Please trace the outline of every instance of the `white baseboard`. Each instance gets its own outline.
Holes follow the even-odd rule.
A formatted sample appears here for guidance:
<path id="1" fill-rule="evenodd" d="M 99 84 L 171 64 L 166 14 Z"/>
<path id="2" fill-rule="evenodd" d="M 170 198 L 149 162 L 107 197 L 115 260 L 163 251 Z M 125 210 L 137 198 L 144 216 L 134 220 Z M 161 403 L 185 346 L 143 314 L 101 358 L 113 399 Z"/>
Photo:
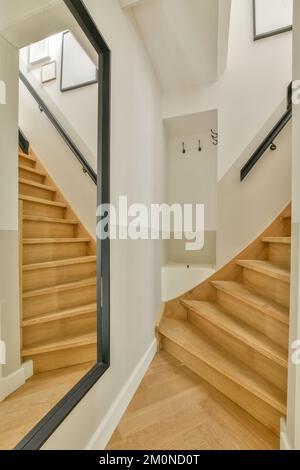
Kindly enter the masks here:
<path id="1" fill-rule="evenodd" d="M 142 380 L 150 365 L 157 351 L 157 341 L 155 339 L 150 346 L 125 384 L 112 405 L 104 417 L 97 429 L 88 443 L 85 450 L 104 450 L 121 419 Z"/>
<path id="2" fill-rule="evenodd" d="M 32 361 L 26 361 L 18 370 L 11 374 L 6 377 L 0 377 L 0 402 L 2 401 L 21 386 L 22 386 L 29 377 L 33 375 L 33 370 Z"/>
<path id="3" fill-rule="evenodd" d="M 280 450 L 284 450 L 288 451 L 289 450 L 293 450 L 288 438 L 287 431 L 286 420 L 283 418 L 282 417 L 280 424 Z"/>

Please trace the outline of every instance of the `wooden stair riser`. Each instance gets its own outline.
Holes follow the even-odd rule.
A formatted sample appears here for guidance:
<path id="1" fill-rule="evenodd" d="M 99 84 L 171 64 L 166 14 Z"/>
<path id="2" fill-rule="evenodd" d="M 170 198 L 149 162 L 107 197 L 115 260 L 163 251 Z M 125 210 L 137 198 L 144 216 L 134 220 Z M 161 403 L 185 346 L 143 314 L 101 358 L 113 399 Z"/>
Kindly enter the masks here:
<path id="1" fill-rule="evenodd" d="M 29 167 L 30 168 L 35 168 L 36 164 L 36 162 L 25 156 L 21 155 L 19 155 L 19 161 L 20 165 Z"/>
<path id="2" fill-rule="evenodd" d="M 23 222 L 23 238 L 59 238 L 71 238 L 76 236 L 77 225 L 72 224 L 52 222 L 26 220 L 26 218 Z"/>
<path id="3" fill-rule="evenodd" d="M 23 244 L 23 265 L 47 262 L 48 261 L 56 261 L 66 259 L 70 259 L 85 256 L 89 254 L 89 242 L 75 242 L 59 243 Z"/>
<path id="4" fill-rule="evenodd" d="M 24 168 L 19 168 L 19 177 L 22 178 L 36 182 L 42 184 L 44 184 L 46 177 L 45 175 L 41 175 L 41 174 L 30 171 L 30 170 L 29 166 L 28 169 Z"/>
<path id="5" fill-rule="evenodd" d="M 92 260 L 91 262 L 59 266 L 42 269 L 35 269 L 23 272 L 23 292 L 26 292 L 62 284 L 83 280 L 96 276 L 96 263 Z"/>
<path id="6" fill-rule="evenodd" d="M 284 236 L 291 236 L 291 218 L 289 217 L 284 217 L 286 218 L 282 218 L 281 223 L 282 221 L 283 232 Z"/>
<path id="7" fill-rule="evenodd" d="M 287 384 L 287 368 L 280 365 L 267 357 L 253 347 L 246 344 L 241 340 L 234 336 L 229 332 L 225 331 L 199 315 L 190 310 L 188 313 L 188 320 L 195 326 L 200 329 L 202 333 L 206 335 L 220 347 L 228 352 L 237 359 L 241 361 L 251 369 L 276 386 L 286 392 Z"/>
<path id="8" fill-rule="evenodd" d="M 283 228 L 284 226 L 283 232 L 286 237 L 290 237 L 292 234 L 291 219 L 284 219 L 283 224 Z"/>
<path id="9" fill-rule="evenodd" d="M 90 285 L 81 288 L 69 289 L 63 291 L 37 296 L 33 296 L 28 298 L 24 298 L 23 303 L 23 315 L 24 319 L 31 318 L 38 315 L 50 313 L 61 310 L 78 307 L 82 305 L 88 304 L 96 302 L 96 285 Z"/>
<path id="10" fill-rule="evenodd" d="M 290 296 L 290 236 L 291 230 L 289 205 L 263 233 L 236 258 L 210 278 L 186 294 L 166 304 L 157 328 L 160 344 L 163 348 L 246 411 L 273 432 L 279 435 L 280 429 L 280 418 L 286 415 L 287 354 L 288 346 L 288 315 Z M 187 319 L 179 318 L 177 314 L 180 304 L 186 309 Z"/>
<path id="11" fill-rule="evenodd" d="M 288 349 L 288 342 L 289 330 L 288 325 L 281 322 L 260 310 L 248 305 L 240 300 L 220 290 L 217 290 L 217 294 L 216 301 L 227 311 L 233 316 L 247 324 L 266 336 L 280 346 L 286 350 Z"/>
<path id="12" fill-rule="evenodd" d="M 209 383 L 239 406 L 245 410 L 252 416 L 274 433 L 279 435 L 280 429 L 280 418 L 282 417 L 278 411 L 245 388 L 241 386 L 234 381 L 217 370 L 180 346 L 171 340 L 163 336 L 162 341 L 163 349 L 168 352 Z"/>
<path id="13" fill-rule="evenodd" d="M 96 312 L 91 312 L 91 313 L 59 320 L 46 323 L 39 324 L 32 326 L 25 327 L 22 329 L 23 337 L 23 347 L 32 346 L 40 342 L 57 339 L 63 339 L 67 336 L 73 335 L 76 336 L 92 331 L 96 331 Z"/>
<path id="14" fill-rule="evenodd" d="M 82 364 L 88 362 L 96 362 L 97 353 L 97 349 L 96 344 L 92 344 L 85 346 L 58 351 L 44 353 L 30 357 L 26 357 L 26 359 L 33 359 L 33 364 L 34 374 L 37 374 L 78 364 Z"/>
<path id="15" fill-rule="evenodd" d="M 30 185 L 25 183 L 19 182 L 19 194 L 27 196 L 29 196 L 47 200 L 52 201 L 54 200 L 55 193 L 51 190 L 38 187 Z"/>
<path id="16" fill-rule="evenodd" d="M 65 209 L 66 208 L 53 205 L 44 204 L 40 202 L 32 201 L 25 201 L 24 199 L 23 204 L 24 215 L 32 215 L 41 216 L 60 219 L 59 218 L 63 219 L 65 214 Z"/>
<path id="17" fill-rule="evenodd" d="M 258 293 L 267 297 L 285 307 L 289 307 L 290 299 L 290 284 L 282 281 L 261 273 L 259 273 L 250 269 L 243 268 L 243 282 L 248 286 L 253 289 Z"/>
<path id="18" fill-rule="evenodd" d="M 20 153 L 19 158 L 20 240 L 20 257 L 22 261 L 22 272 L 20 277 L 22 282 L 21 329 L 21 354 L 24 360 L 33 359 L 34 374 L 89 362 L 96 362 L 97 355 L 96 338 L 97 325 L 96 314 L 96 276 L 95 243 L 80 222 L 72 209 L 34 154 L 27 156 Z"/>
<path id="19" fill-rule="evenodd" d="M 269 260 L 274 263 L 290 269 L 291 261 L 291 245 L 287 244 L 269 243 L 268 252 L 269 250 Z"/>

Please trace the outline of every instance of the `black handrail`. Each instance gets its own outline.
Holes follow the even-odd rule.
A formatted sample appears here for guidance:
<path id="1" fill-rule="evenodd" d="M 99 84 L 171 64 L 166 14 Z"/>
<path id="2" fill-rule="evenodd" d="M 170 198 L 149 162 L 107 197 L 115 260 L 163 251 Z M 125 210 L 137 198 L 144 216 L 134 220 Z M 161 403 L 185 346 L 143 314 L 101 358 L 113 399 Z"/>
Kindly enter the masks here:
<path id="1" fill-rule="evenodd" d="M 260 159 L 269 148 L 276 151 L 277 147 L 274 143 L 274 141 L 288 123 L 292 117 L 292 83 L 288 86 L 287 99 L 287 110 L 270 132 L 240 171 L 240 180 L 243 181 L 253 168 Z"/>
<path id="2" fill-rule="evenodd" d="M 27 155 L 29 154 L 29 142 L 21 130 L 19 128 L 19 145 L 23 153 Z"/>
<path id="3" fill-rule="evenodd" d="M 22 72 L 20 72 L 20 78 L 23 83 L 38 104 L 40 111 L 45 113 L 51 122 L 75 156 L 80 163 L 83 169 L 83 172 L 88 174 L 95 184 L 97 185 L 97 175 L 76 145 L 72 140 L 52 113 L 42 99 L 29 82 Z"/>

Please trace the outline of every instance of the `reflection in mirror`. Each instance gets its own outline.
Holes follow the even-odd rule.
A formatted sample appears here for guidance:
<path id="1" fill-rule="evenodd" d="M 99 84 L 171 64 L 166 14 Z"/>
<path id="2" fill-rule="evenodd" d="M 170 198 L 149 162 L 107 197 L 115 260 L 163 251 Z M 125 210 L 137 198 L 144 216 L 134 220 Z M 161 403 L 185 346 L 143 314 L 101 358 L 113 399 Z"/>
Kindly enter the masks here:
<path id="1" fill-rule="evenodd" d="M 61 60 L 64 35 L 67 29 L 80 45 L 80 60 L 88 61 L 94 71 L 98 68 L 97 55 L 66 6 L 58 1 L 42 11 L 37 7 L 40 2 L 25 0 L 22 4 L 22 16 L 18 10 L 16 19 L 10 17 L 0 21 L 0 98 L 1 160 L 6 159 L 5 170 L 0 176 L 1 205 L 0 228 L 0 449 L 12 449 L 54 408 L 91 369 L 97 362 L 96 248 L 97 152 L 98 84 L 94 80 L 87 86 L 62 93 L 60 86 Z M 65 57 L 72 71 L 78 65 L 77 56 Z M 13 16 L 13 10 L 2 8 L 7 0 L 1 1 L 1 10 Z"/>

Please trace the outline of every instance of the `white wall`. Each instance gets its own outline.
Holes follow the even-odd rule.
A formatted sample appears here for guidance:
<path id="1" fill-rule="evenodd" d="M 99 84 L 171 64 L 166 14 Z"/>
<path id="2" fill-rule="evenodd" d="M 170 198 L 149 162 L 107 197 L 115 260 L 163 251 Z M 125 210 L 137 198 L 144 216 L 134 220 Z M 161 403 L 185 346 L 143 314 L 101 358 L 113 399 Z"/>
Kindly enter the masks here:
<path id="1" fill-rule="evenodd" d="M 167 192 L 168 203 L 191 204 L 205 204 L 205 230 L 215 231 L 217 225 L 216 214 L 217 180 L 217 150 L 211 141 L 210 132 L 204 129 L 193 135 L 183 135 L 176 137 L 171 137 L 168 142 L 168 153 Z M 186 154 L 182 155 L 182 142 L 185 142 Z M 198 141 L 200 137 L 202 151 L 198 152 Z"/>
<path id="2" fill-rule="evenodd" d="M 290 32 L 259 41 L 253 42 L 252 0 L 232 0 L 228 58 L 227 69 L 219 81 L 215 84 L 164 94 L 163 114 L 164 118 L 214 109 L 218 109 L 219 131 L 218 170 L 218 179 L 221 179 L 238 158 L 279 105 L 286 94 L 286 89 L 292 78 L 292 36 Z"/>
<path id="3" fill-rule="evenodd" d="M 165 302 L 170 301 L 184 294 L 197 286 L 213 275 L 215 273 L 215 269 L 211 266 L 202 264 L 200 265 L 194 264 L 192 265 L 172 263 L 167 265 L 162 268 L 162 301 Z"/>
<path id="4" fill-rule="evenodd" d="M 97 124 L 98 102 L 98 85 L 94 84 L 84 87 L 64 92 L 60 92 L 61 59 L 62 47 L 62 33 L 59 33 L 49 38 L 49 53 L 51 61 L 55 60 L 57 65 L 57 79 L 47 83 L 41 84 L 41 67 L 46 62 L 34 65 L 28 63 L 29 47 L 23 48 L 20 52 L 20 58 L 22 65 L 22 69 L 29 81 L 49 106 L 56 117 L 57 113 L 60 120 L 63 115 L 63 124 L 70 135 L 78 134 L 83 142 L 84 146 L 76 138 L 76 143 L 79 143 L 80 150 L 85 154 L 85 149 L 87 148 L 87 158 L 95 170 L 97 166 L 96 158 L 97 152 Z M 77 64 L 79 68 L 81 64 Z"/>
<path id="5" fill-rule="evenodd" d="M 95 238 L 96 224 L 97 191 L 96 186 L 87 174 L 83 173 L 80 163 L 76 159 L 72 152 L 65 143 L 46 115 L 40 112 L 36 102 L 24 85 L 20 81 L 19 110 L 19 125 L 22 130 L 31 144 L 33 149 L 42 162 L 64 196 L 78 216 L 93 238 Z"/>
<path id="6" fill-rule="evenodd" d="M 1 367 L 0 388 L 0 400 L 4 398 L 10 386 L 7 382 L 9 377 L 16 374 L 15 387 L 24 383 L 24 375 L 20 369 L 21 362 L 20 355 L 19 293 L 19 248 L 18 225 L 18 104 L 18 51 L 0 36 L 0 79 L 6 83 L 6 104 L 0 104 L 0 162 L 1 168 L 0 177 L 0 292 L 1 314 L 0 318 L 1 324 L 1 338 L 6 344 L 6 356 L 7 364 Z"/>
<path id="7" fill-rule="evenodd" d="M 129 202 L 136 201 L 148 203 L 164 201 L 165 171 L 165 152 L 164 134 L 161 119 L 161 99 L 160 92 L 147 55 L 140 41 L 133 24 L 121 9 L 118 0 L 85 0 L 93 18 L 112 50 L 112 76 L 111 181 L 111 198 L 114 203 L 120 194 L 128 194 Z M 160 305 L 160 268 L 164 261 L 163 244 L 159 241 L 114 241 L 111 248 L 111 367 L 44 445 L 44 449 L 81 449 L 87 446 L 93 434 L 101 424 L 105 424 L 105 416 L 147 350 L 153 351 L 155 317 Z M 101 446 L 97 440 L 95 447 Z"/>
<path id="8" fill-rule="evenodd" d="M 247 149 L 218 183 L 218 219 L 217 242 L 217 267 L 221 267 L 237 255 L 263 232 L 291 201 L 291 156 L 292 152 L 291 125 L 287 126 L 278 137 L 276 142 L 278 146 L 277 151 L 268 150 L 249 174 L 244 181 L 240 182 L 240 171 L 252 153 L 267 134 L 271 125 L 270 121 L 278 120 L 282 116 L 284 107 L 280 106 L 274 115 L 258 134 L 258 138 L 251 142 Z"/>
<path id="9" fill-rule="evenodd" d="M 167 203 L 172 204 L 205 204 L 205 237 L 203 250 L 191 251 L 185 251 L 185 240 L 170 240 L 166 241 L 168 263 L 203 264 L 215 264 L 216 256 L 217 203 L 217 147 L 213 146 L 210 129 L 218 130 L 216 110 L 208 113 L 203 113 L 164 120 L 168 139 L 167 164 Z M 182 142 L 185 146 L 186 154 L 182 154 Z M 198 151 L 198 143 L 200 139 L 202 151 Z"/>
<path id="10" fill-rule="evenodd" d="M 300 373 L 299 366 L 292 362 L 292 354 L 296 353 L 292 346 L 294 341 L 299 341 L 300 337 L 300 241 L 300 195 L 299 184 L 300 162 L 300 105 L 293 105 L 293 150 L 292 167 L 293 173 L 292 196 L 292 257 L 291 280 L 290 333 L 289 345 L 290 345 L 288 380 L 288 395 L 287 422 L 283 424 L 281 431 L 281 448 L 288 450 L 300 450 Z M 294 40 L 293 47 L 293 80 L 300 80 L 300 2 L 294 1 L 294 27 L 293 36 Z"/>

